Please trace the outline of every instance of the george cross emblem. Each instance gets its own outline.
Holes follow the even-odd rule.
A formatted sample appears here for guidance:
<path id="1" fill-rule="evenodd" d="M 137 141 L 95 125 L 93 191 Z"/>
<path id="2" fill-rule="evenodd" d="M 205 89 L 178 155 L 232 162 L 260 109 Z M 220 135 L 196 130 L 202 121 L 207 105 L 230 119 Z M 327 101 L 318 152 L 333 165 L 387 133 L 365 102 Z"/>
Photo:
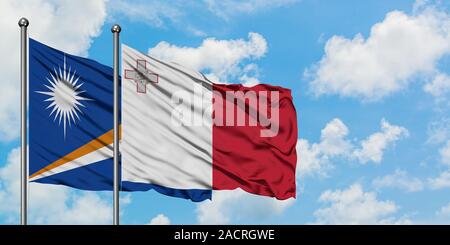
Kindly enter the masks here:
<path id="1" fill-rule="evenodd" d="M 137 89 L 137 93 L 146 93 L 146 86 L 148 82 L 154 83 L 158 83 L 159 77 L 159 75 L 150 71 L 146 67 L 147 62 L 145 60 L 141 60 L 137 59 L 136 69 L 130 70 L 126 69 L 125 72 L 125 78 L 128 79 L 132 80 L 136 83 Z"/>

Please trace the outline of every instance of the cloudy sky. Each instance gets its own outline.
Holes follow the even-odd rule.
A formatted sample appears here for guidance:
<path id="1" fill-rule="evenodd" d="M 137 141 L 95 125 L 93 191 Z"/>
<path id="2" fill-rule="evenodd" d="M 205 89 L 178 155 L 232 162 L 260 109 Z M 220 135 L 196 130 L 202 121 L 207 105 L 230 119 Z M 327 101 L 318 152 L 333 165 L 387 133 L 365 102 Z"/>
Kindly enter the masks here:
<path id="1" fill-rule="evenodd" d="M 31 22 L 29 30 L 33 38 L 66 52 L 94 59 L 111 66 L 112 37 L 110 30 L 113 23 L 122 25 L 121 39 L 123 43 L 162 59 L 181 63 L 203 72 L 215 81 L 247 84 L 268 83 L 292 89 L 298 116 L 298 155 L 297 180 L 298 198 L 285 201 L 251 195 L 238 190 L 212 193 L 214 200 L 198 204 L 185 200 L 163 196 L 153 191 L 121 195 L 122 224 L 409 224 L 450 223 L 450 5 L 447 1 L 405 0 L 328 1 L 324 0 L 220 0 L 184 1 L 64 0 L 5 0 L 0 2 L 0 58 L 1 89 L 0 107 L 0 224 L 18 223 L 19 215 L 19 29 L 16 23 L 21 16 L 27 16 Z M 32 183 L 30 189 L 30 224 L 109 224 L 112 219 L 112 194 L 107 192 L 85 192 L 59 186 Z"/>

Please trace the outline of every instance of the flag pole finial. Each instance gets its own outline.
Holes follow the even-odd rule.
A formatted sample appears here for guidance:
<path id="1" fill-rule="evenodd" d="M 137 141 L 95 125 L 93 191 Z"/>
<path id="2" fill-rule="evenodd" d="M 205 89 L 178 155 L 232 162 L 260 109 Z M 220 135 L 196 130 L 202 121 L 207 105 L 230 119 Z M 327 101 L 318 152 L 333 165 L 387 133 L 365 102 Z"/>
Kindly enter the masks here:
<path id="1" fill-rule="evenodd" d="M 19 20 L 18 25 L 21 27 L 28 27 L 29 23 L 28 19 L 27 19 L 23 17 Z"/>
<path id="2" fill-rule="evenodd" d="M 113 33 L 120 33 L 121 32 L 121 28 L 120 25 L 116 24 L 112 26 L 111 31 Z"/>

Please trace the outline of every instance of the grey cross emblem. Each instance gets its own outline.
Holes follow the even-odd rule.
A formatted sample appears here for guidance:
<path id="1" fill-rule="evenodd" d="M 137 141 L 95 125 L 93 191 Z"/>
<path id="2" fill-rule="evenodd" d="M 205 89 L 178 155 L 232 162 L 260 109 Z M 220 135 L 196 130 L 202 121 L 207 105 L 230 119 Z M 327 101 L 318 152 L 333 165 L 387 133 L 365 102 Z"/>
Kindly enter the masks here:
<path id="1" fill-rule="evenodd" d="M 146 93 L 146 86 L 148 82 L 154 83 L 158 83 L 159 78 L 158 74 L 152 72 L 146 68 L 146 63 L 148 63 L 144 60 L 139 60 L 138 58 L 136 66 L 136 69 L 130 70 L 126 69 L 125 72 L 125 78 L 128 79 L 132 80 L 136 83 L 137 87 L 137 92 L 140 93 Z"/>

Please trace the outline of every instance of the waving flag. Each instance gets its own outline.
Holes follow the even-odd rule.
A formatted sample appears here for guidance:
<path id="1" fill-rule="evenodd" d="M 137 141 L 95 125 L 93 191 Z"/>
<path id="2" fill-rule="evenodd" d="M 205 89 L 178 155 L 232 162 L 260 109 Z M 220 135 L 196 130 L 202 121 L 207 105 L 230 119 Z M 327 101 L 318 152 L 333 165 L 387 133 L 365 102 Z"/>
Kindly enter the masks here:
<path id="1" fill-rule="evenodd" d="M 239 188 L 251 193 L 285 199 L 296 196 L 295 180 L 297 129 L 296 114 L 289 89 L 267 85 L 248 87 L 240 85 L 226 85 L 214 84 L 202 74 L 173 63 L 167 63 L 142 54 L 126 45 L 122 45 L 122 142 L 121 146 L 122 160 L 122 189 L 127 190 L 146 190 L 153 189 L 164 194 L 199 201 L 211 198 L 212 190 L 229 190 Z"/>
<path id="2" fill-rule="evenodd" d="M 143 191 L 152 189 L 167 195 L 199 201 L 211 198 L 212 190 L 229 190 L 239 188 L 251 193 L 285 199 L 296 196 L 295 181 L 297 128 L 295 111 L 289 89 L 267 85 L 258 85 L 250 88 L 239 85 L 228 85 L 214 84 L 201 74 L 176 64 L 166 63 L 140 53 L 124 45 L 122 49 L 123 82 L 122 87 L 122 155 L 121 191 Z M 30 78 L 29 87 L 30 109 L 30 181 L 64 185 L 87 190 L 112 190 L 113 170 L 112 152 L 113 134 L 113 69 L 95 61 L 67 54 L 30 39 Z"/>
<path id="3" fill-rule="evenodd" d="M 113 163 L 112 159 L 113 125 L 113 88 L 112 84 L 113 74 L 113 69 L 92 60 L 67 54 L 30 39 L 29 44 L 29 60 L 30 64 L 29 79 L 29 141 L 29 165 L 30 181 L 55 184 L 61 184 L 87 190 L 112 190 Z"/>

